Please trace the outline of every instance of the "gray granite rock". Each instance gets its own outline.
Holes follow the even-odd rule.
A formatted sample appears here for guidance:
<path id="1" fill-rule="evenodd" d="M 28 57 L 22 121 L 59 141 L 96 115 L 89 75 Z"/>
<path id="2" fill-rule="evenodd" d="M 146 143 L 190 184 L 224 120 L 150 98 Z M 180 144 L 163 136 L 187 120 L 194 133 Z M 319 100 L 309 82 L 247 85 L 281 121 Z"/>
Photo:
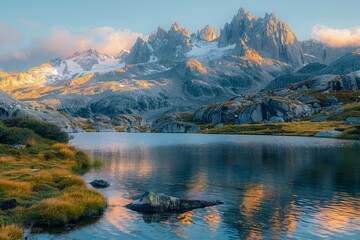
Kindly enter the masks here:
<path id="1" fill-rule="evenodd" d="M 203 208 L 216 205 L 222 204 L 224 203 L 218 200 L 214 201 L 196 200 L 190 200 L 182 199 L 162 194 L 158 194 L 153 192 L 145 192 L 140 198 L 125 206 L 126 207 L 132 210 L 140 212 L 151 213 L 174 212 L 183 212 L 188 211 L 199 208 Z"/>
<path id="2" fill-rule="evenodd" d="M 200 128 L 196 125 L 192 123 L 179 121 L 176 120 L 176 116 L 166 116 L 153 122 L 151 129 L 151 132 L 160 133 L 192 133 L 200 131 Z"/>
<path id="3" fill-rule="evenodd" d="M 285 121 L 282 117 L 272 116 L 269 121 L 271 123 L 284 123 Z"/>
<path id="4" fill-rule="evenodd" d="M 95 188 L 106 188 L 110 187 L 110 185 L 107 181 L 100 179 L 96 179 L 91 182 L 89 183 Z"/>
<path id="5" fill-rule="evenodd" d="M 329 130 L 327 131 L 323 131 L 319 133 L 318 133 L 314 136 L 316 137 L 331 138 L 336 137 L 336 136 L 341 134 L 342 132 L 334 130 Z"/>
<path id="6" fill-rule="evenodd" d="M 360 118 L 354 117 L 350 117 L 352 118 L 346 118 L 345 121 L 346 124 L 360 124 Z"/>
<path id="7" fill-rule="evenodd" d="M 245 44 L 250 48 L 258 52 L 261 56 L 287 62 L 296 66 L 303 66 L 304 62 L 303 55 L 301 47 L 297 41 L 295 35 L 291 30 L 287 24 L 281 21 L 273 14 L 266 14 L 264 18 L 259 18 L 253 16 L 243 8 L 241 8 L 230 23 L 227 23 L 221 31 L 218 44 L 221 48 L 232 44 L 236 44 L 240 41 L 245 41 Z"/>

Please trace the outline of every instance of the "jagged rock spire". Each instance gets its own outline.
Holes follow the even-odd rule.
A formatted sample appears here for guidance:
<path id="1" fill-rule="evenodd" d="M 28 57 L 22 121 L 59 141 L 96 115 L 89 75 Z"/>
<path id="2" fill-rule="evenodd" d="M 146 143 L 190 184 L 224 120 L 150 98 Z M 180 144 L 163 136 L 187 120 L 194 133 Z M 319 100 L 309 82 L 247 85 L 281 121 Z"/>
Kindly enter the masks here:
<path id="1" fill-rule="evenodd" d="M 264 18 L 258 18 L 251 15 L 248 11 L 243 8 L 241 8 L 230 23 L 227 23 L 221 31 L 219 38 L 218 45 L 219 47 L 223 47 L 234 44 L 239 44 L 241 40 L 244 41 L 248 47 L 254 50 L 263 57 L 278 60 L 289 63 L 296 67 L 300 67 L 304 65 L 304 60 L 302 50 L 296 39 L 295 35 L 287 24 L 277 19 L 275 14 L 266 14 Z"/>
<path id="2" fill-rule="evenodd" d="M 140 63 L 144 63 L 149 61 L 152 53 L 151 54 L 151 50 L 147 43 L 140 37 L 137 38 L 136 42 L 132 48 L 127 59 L 127 63 L 131 64 Z"/>
<path id="3" fill-rule="evenodd" d="M 202 29 L 198 32 L 198 38 L 202 40 L 210 42 L 211 41 L 215 40 L 217 38 L 217 34 L 215 28 L 208 24 Z"/>

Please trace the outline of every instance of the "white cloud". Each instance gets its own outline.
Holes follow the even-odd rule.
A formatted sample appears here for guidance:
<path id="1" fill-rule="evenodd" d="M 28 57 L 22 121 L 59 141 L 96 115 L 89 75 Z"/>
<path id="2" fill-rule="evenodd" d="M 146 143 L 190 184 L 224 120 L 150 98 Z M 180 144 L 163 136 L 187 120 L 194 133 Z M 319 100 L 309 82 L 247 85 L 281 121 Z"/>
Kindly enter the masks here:
<path id="1" fill-rule="evenodd" d="M 111 27 L 104 26 L 106 27 L 101 27 L 86 29 L 78 33 L 74 33 L 66 29 L 62 28 L 54 28 L 50 36 L 39 41 L 45 50 L 62 55 L 69 55 L 77 51 L 82 51 L 86 50 L 90 48 L 95 49 L 102 53 L 110 55 L 115 55 L 119 53 L 123 50 L 130 49 L 138 37 L 145 37 L 139 33 L 133 33 L 128 30 L 117 30 Z"/>
<path id="2" fill-rule="evenodd" d="M 357 27 L 349 29 L 337 29 L 322 25 L 315 25 L 312 30 L 312 35 L 313 33 L 314 38 L 330 46 L 335 47 L 357 46 L 360 46 L 360 27 Z"/>
<path id="3" fill-rule="evenodd" d="M 118 30 L 108 26 L 85 29 L 76 33 L 64 28 L 58 27 L 53 28 L 49 35 L 40 39 L 35 39 L 27 47 L 14 50 L 9 53 L 0 55 L 0 64 L 6 69 L 25 69 L 31 66 L 37 65 L 56 57 L 66 57 L 73 54 L 75 52 L 84 51 L 90 48 L 97 50 L 102 53 L 113 56 L 118 54 L 123 50 L 129 50 L 133 45 L 138 37 L 146 38 L 146 36 L 142 34 L 132 32 L 128 30 Z"/>

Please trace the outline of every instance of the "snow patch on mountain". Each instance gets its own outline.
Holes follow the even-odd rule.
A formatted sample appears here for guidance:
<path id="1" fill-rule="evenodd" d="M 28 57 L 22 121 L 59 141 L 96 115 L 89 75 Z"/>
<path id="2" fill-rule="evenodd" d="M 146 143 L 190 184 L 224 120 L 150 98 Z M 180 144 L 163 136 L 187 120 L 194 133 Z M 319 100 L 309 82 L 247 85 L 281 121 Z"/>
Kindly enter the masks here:
<path id="1" fill-rule="evenodd" d="M 234 49 L 236 44 L 229 45 L 225 47 L 219 47 L 217 46 L 217 42 L 195 41 L 196 42 L 192 43 L 192 48 L 189 52 L 185 54 L 186 57 L 191 58 L 199 58 L 204 57 L 212 59 L 219 58 L 229 53 Z"/>
<path id="2" fill-rule="evenodd" d="M 46 84 L 49 85 L 56 83 L 58 81 L 63 81 L 87 75 L 93 73 L 104 73 L 109 72 L 125 67 L 125 63 L 120 59 L 105 55 L 99 53 L 94 50 L 89 50 L 82 53 L 77 53 L 71 57 L 67 59 L 63 60 L 57 59 L 54 62 L 53 60 L 50 68 L 41 70 L 45 73 L 47 81 Z"/>

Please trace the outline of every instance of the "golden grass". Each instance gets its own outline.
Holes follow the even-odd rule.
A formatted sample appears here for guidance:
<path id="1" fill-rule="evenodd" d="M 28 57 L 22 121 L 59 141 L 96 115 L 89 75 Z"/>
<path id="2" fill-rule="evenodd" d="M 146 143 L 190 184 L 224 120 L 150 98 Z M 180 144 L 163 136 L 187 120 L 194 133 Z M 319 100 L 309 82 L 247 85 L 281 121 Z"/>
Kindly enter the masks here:
<path id="1" fill-rule="evenodd" d="M 20 182 L 3 179 L 0 179 L 0 193 L 5 196 L 9 198 L 24 199 L 28 197 L 31 194 L 32 190 L 31 191 L 32 186 L 31 183 L 27 182 Z"/>
<path id="2" fill-rule="evenodd" d="M 18 240 L 22 239 L 23 230 L 21 227 L 14 225 L 10 225 L 6 226 L 0 226 L 0 240 Z"/>
<path id="3" fill-rule="evenodd" d="M 335 121 L 317 122 L 302 121 L 300 122 L 284 123 L 283 125 L 283 129 L 287 132 L 293 133 L 300 136 L 311 136 L 316 134 L 322 131 L 330 130 L 334 130 L 338 128 L 344 128 L 348 126 L 343 123 L 344 122 L 339 121 Z"/>
<path id="4" fill-rule="evenodd" d="M 202 130 L 201 133 L 218 134 L 240 134 L 269 135 L 292 136 L 313 136 L 318 133 L 322 131 L 329 130 L 334 130 L 340 128 L 346 128 L 349 126 L 340 121 L 313 122 L 307 121 L 302 121 L 300 122 L 277 123 L 269 124 L 253 124 L 231 125 L 226 125 L 222 127 Z"/>
<path id="5" fill-rule="evenodd" d="M 16 199 L 19 206 L 9 211 L 0 211 L 0 223 L 13 224 L 62 224 L 71 221 L 76 221 L 83 217 L 101 214 L 102 211 L 106 204 L 104 197 L 98 192 L 88 189 L 83 179 L 82 179 L 74 173 L 79 172 L 85 172 L 91 165 L 90 159 L 85 153 L 68 144 L 55 144 L 51 141 L 44 141 L 40 139 L 35 145 L 17 151 L 15 156 L 11 152 L 12 148 L 6 145 L 0 145 L 0 201 L 14 199 Z"/>
<path id="6" fill-rule="evenodd" d="M 54 181 L 54 177 L 52 173 L 51 175 L 51 172 L 47 171 L 42 171 L 38 173 L 37 176 L 38 180 L 42 182 L 50 182 Z"/>
<path id="7" fill-rule="evenodd" d="M 73 187 L 68 189 L 61 195 L 57 197 L 46 199 L 37 204 L 35 204 L 28 209 L 21 207 L 17 208 L 17 218 L 23 222 L 28 223 L 54 225 L 65 224 L 69 222 L 73 222 L 79 220 L 80 218 L 97 215 L 105 206 L 105 199 L 101 194 L 93 190 L 83 188 Z"/>
<path id="8" fill-rule="evenodd" d="M 69 158 L 73 157 L 75 154 L 76 153 L 68 148 L 63 148 L 58 151 L 64 156 L 64 157 Z"/>
<path id="9" fill-rule="evenodd" d="M 69 145 L 65 143 L 56 143 L 52 145 L 51 148 L 56 149 L 69 148 L 70 145 Z"/>

